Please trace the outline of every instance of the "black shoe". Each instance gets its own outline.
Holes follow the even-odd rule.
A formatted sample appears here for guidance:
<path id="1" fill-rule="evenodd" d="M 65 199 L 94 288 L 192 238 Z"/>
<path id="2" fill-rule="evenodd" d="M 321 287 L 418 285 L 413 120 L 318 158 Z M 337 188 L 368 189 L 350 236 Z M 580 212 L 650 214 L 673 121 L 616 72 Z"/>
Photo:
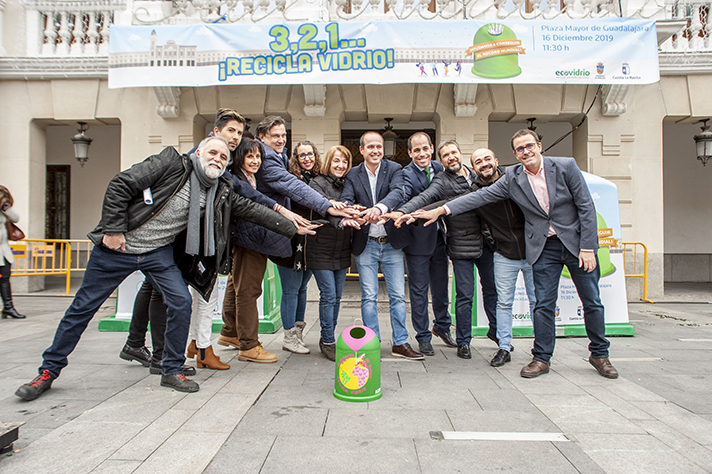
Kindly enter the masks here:
<path id="1" fill-rule="evenodd" d="M 419 345 L 419 352 L 426 356 L 433 356 L 435 355 L 434 350 L 431 343 L 429 342 L 420 342 Z"/>
<path id="2" fill-rule="evenodd" d="M 433 329 L 432 332 L 434 335 L 442 339 L 443 342 L 449 347 L 455 348 L 458 347 L 456 343 L 452 338 L 449 331 L 446 333 L 442 333 Z"/>
<path id="3" fill-rule="evenodd" d="M 126 344 L 120 353 L 120 358 L 124 360 L 131 361 L 135 360 L 141 364 L 145 367 L 149 367 L 151 359 L 151 354 L 148 349 L 144 346 L 137 348 L 132 348 Z"/>
<path id="4" fill-rule="evenodd" d="M 162 374 L 162 361 L 157 361 L 151 358 L 149 369 L 149 373 L 153 375 L 158 375 Z M 182 365 L 182 374 L 185 376 L 193 376 L 197 374 L 195 367 L 187 365 Z"/>
<path id="5" fill-rule="evenodd" d="M 160 385 L 162 386 L 171 388 L 177 391 L 190 393 L 199 391 L 199 386 L 196 382 L 192 381 L 181 374 L 169 375 L 171 376 L 162 375 Z"/>
<path id="6" fill-rule="evenodd" d="M 488 332 L 487 334 L 487 338 L 491 340 L 497 344 L 498 346 L 499 344 L 499 340 L 496 336 L 495 334 Z M 508 352 L 513 352 L 514 350 L 514 346 L 510 344 L 510 351 Z"/>
<path id="7" fill-rule="evenodd" d="M 469 344 L 463 344 L 457 347 L 457 356 L 464 359 L 471 359 L 471 352 Z"/>
<path id="8" fill-rule="evenodd" d="M 40 396 L 44 392 L 50 389 L 54 379 L 50 374 L 48 370 L 45 370 L 32 381 L 19 387 L 15 393 L 15 395 L 25 400 L 30 401 L 34 400 Z"/>
<path id="9" fill-rule="evenodd" d="M 511 361 L 511 357 L 510 352 L 502 349 L 499 349 L 489 364 L 494 367 L 501 367 L 506 363 Z"/>

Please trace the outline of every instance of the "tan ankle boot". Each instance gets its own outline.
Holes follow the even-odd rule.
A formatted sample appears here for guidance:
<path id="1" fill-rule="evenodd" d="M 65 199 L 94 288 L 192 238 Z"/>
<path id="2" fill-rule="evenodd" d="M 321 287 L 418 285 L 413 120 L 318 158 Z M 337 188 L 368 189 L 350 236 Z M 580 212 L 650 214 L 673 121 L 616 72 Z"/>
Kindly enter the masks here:
<path id="1" fill-rule="evenodd" d="M 282 348 L 283 350 L 299 354 L 306 354 L 311 353 L 309 349 L 299 343 L 297 333 L 297 326 L 292 328 L 284 331 L 283 347 Z"/>
<path id="2" fill-rule="evenodd" d="M 212 344 L 205 349 L 199 349 L 196 355 L 196 359 L 197 367 L 200 368 L 208 367 L 208 368 L 216 370 L 225 370 L 230 368 L 230 366 L 221 362 L 219 357 L 215 355 L 213 349 Z"/>
<path id="3" fill-rule="evenodd" d="M 197 350 L 196 344 L 196 340 L 192 340 L 187 349 L 187 355 L 186 353 L 187 358 L 193 358 L 196 356 Z"/>

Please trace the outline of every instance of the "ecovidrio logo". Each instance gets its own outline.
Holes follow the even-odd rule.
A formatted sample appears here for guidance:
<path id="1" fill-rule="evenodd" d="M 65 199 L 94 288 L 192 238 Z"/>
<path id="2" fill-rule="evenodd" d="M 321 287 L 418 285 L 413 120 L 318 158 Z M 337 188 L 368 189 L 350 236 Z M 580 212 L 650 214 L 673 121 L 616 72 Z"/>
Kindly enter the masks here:
<path id="1" fill-rule="evenodd" d="M 558 70 L 554 72 L 557 77 L 587 77 L 591 75 L 590 71 L 583 69 L 577 68 L 579 69 L 563 70 Z"/>

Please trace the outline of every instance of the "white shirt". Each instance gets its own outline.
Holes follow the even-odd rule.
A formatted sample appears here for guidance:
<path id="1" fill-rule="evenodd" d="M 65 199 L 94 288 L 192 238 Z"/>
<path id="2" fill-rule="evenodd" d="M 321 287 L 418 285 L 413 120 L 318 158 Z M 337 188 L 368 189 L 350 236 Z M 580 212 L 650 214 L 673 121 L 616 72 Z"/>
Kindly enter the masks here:
<path id="1" fill-rule="evenodd" d="M 379 165 L 373 174 L 368 167 L 364 164 L 365 169 L 369 180 L 372 198 L 372 202 L 377 203 L 375 206 L 381 210 L 381 214 L 388 212 L 388 208 L 384 205 L 377 202 L 377 179 L 381 164 L 379 161 Z M 369 227 L 369 237 L 379 237 L 388 236 L 383 225 L 379 225 L 371 224 Z"/>

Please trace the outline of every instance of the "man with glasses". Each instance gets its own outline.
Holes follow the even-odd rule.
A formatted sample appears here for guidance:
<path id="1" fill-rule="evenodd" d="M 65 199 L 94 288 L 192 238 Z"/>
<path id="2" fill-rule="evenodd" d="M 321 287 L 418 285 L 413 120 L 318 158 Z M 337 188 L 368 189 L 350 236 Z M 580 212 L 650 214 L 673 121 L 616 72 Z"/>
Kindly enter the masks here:
<path id="1" fill-rule="evenodd" d="M 582 174 L 573 158 L 549 157 L 542 156 L 542 146 L 537 135 L 529 129 L 521 129 L 512 136 L 511 145 L 520 164 L 507 169 L 506 175 L 487 188 L 456 199 L 445 205 L 431 211 L 419 211 L 413 216 L 428 219 L 428 225 L 444 214 L 455 215 L 494 202 L 510 198 L 520 207 L 526 219 L 525 228 L 527 261 L 532 264 L 537 302 L 533 316 L 534 334 L 533 360 L 521 370 L 520 375 L 526 378 L 532 378 L 548 373 L 555 342 L 555 311 L 560 276 L 564 265 L 568 268 L 584 308 L 585 327 L 589 338 L 590 362 L 602 376 L 614 379 L 619 374 L 609 361 L 609 342 L 605 337 L 605 316 L 598 285 L 600 274 L 596 253 L 598 243 L 596 211 Z"/>

